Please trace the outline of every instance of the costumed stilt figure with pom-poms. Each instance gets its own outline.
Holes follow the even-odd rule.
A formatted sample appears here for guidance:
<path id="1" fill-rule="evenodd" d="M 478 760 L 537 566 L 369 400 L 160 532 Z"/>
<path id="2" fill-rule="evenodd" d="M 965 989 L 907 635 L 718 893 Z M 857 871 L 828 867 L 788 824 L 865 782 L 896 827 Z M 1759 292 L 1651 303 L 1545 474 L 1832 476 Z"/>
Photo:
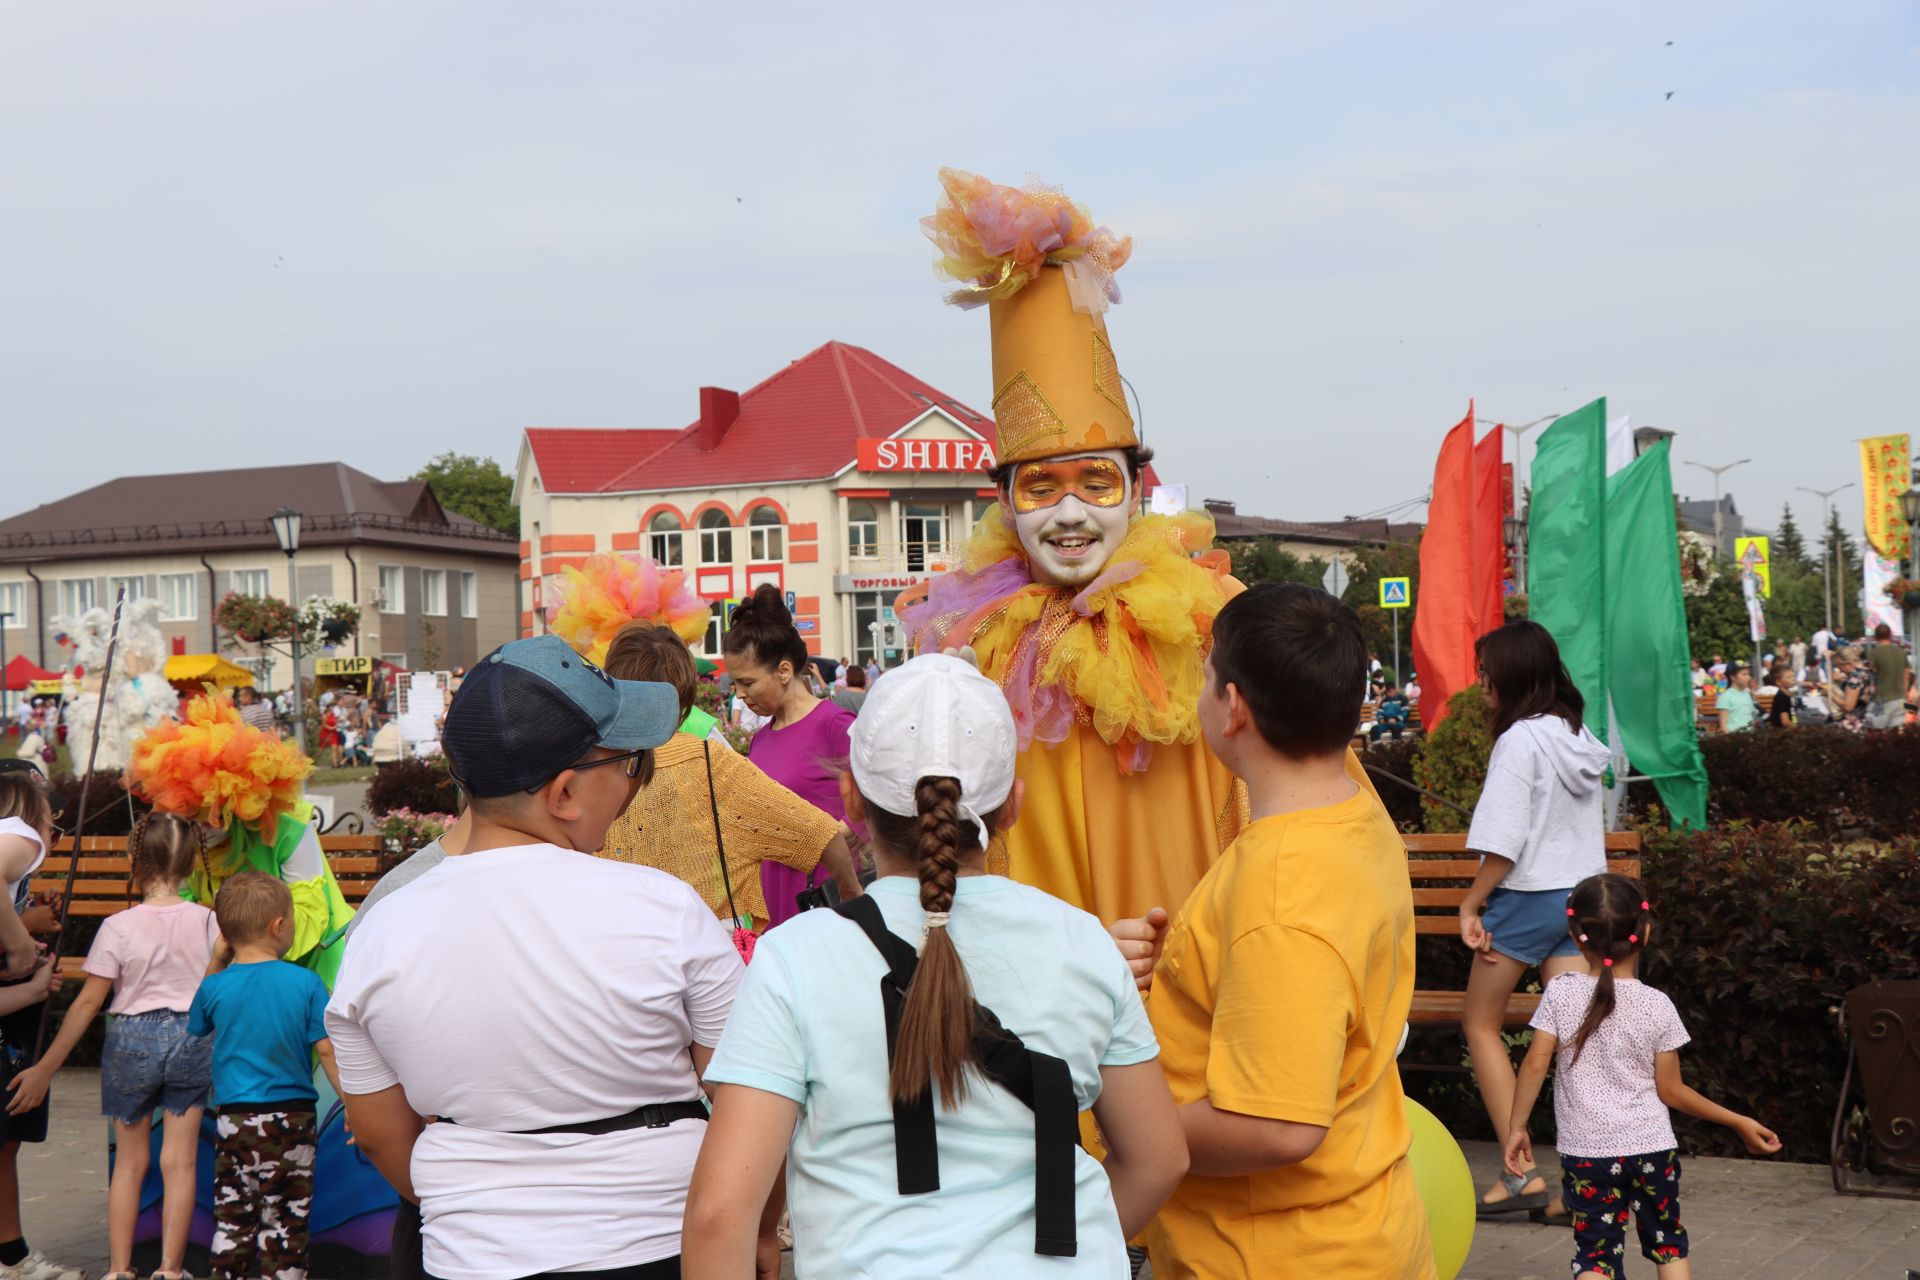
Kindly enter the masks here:
<path id="1" fill-rule="evenodd" d="M 314 765 L 297 748 L 244 722 L 228 695 L 209 691 L 190 700 L 183 722 L 167 722 L 146 733 L 134 746 L 128 775 L 133 790 L 159 810 L 195 819 L 209 831 L 207 858 L 182 892 L 191 899 L 210 906 L 225 879 L 241 871 L 262 871 L 287 883 L 294 897 L 294 942 L 284 958 L 314 970 L 331 988 L 343 953 L 345 928 L 352 915 L 326 860 L 312 822 L 312 806 L 302 797 L 302 783 Z"/>
<path id="2" fill-rule="evenodd" d="M 923 226 L 940 251 L 938 270 L 957 285 L 948 302 L 989 308 L 998 466 L 992 475 L 1000 498 L 979 520 L 960 568 L 901 598 L 913 643 L 921 652 L 971 648 L 982 671 L 1002 685 L 1014 711 L 1026 797 L 1019 823 L 989 851 L 989 868 L 1056 895 L 1108 922 L 1179 906 L 1247 820 L 1245 790 L 1204 745 L 1197 712 L 1214 617 L 1241 585 L 1229 576 L 1209 516 L 1144 514 L 1142 479 L 1151 452 L 1143 449 L 1107 330 L 1104 312 L 1120 298 L 1113 279 L 1132 249 L 1056 189 L 1006 187 L 951 169 L 941 171 L 944 200 Z"/>

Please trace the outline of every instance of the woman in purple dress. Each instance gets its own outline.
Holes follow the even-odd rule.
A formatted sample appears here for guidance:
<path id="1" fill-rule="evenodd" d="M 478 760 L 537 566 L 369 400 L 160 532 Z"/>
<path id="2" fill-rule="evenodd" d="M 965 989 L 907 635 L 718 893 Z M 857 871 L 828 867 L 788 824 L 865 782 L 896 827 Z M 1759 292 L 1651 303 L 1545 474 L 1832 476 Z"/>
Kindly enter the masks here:
<path id="1" fill-rule="evenodd" d="M 748 756 L 768 776 L 844 824 L 845 814 L 838 782 L 850 756 L 850 735 L 855 713 L 815 696 L 805 678 L 809 655 L 777 588 L 764 584 L 736 610 L 723 644 L 724 661 L 735 691 L 755 714 L 771 718 L 752 738 Z M 771 929 L 797 914 L 796 896 L 814 884 L 814 877 L 771 862 L 761 863 L 761 878 Z"/>

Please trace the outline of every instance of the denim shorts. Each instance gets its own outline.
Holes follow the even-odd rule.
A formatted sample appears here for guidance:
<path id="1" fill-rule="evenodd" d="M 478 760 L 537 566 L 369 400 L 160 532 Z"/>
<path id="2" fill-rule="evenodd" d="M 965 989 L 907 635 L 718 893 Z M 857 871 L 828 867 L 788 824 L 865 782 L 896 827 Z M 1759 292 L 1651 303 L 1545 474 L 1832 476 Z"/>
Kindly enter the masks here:
<path id="1" fill-rule="evenodd" d="M 113 1017 L 107 1030 L 102 1056 L 101 1090 L 103 1115 L 130 1125 L 150 1116 L 156 1106 L 161 1106 L 176 1116 L 205 1103 L 211 1080 L 212 1037 L 194 1037 L 187 1034 L 188 1014 L 169 1010 L 159 1010 Z"/>
<path id="2" fill-rule="evenodd" d="M 1568 929 L 1567 904 L 1571 890 L 1563 889 L 1532 891 L 1495 887 L 1487 897 L 1482 924 L 1491 937 L 1493 950 L 1530 966 L 1536 966 L 1549 957 L 1579 955 L 1579 949 Z"/>

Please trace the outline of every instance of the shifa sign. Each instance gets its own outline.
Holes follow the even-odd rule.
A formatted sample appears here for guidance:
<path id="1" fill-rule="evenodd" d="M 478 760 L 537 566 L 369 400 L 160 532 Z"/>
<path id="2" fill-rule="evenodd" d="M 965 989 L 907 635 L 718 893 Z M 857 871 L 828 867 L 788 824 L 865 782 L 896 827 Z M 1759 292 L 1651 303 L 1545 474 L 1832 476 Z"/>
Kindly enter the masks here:
<path id="1" fill-rule="evenodd" d="M 992 446 L 981 440 L 862 439 L 858 442 L 857 459 L 858 470 L 865 472 L 982 472 L 998 465 Z"/>

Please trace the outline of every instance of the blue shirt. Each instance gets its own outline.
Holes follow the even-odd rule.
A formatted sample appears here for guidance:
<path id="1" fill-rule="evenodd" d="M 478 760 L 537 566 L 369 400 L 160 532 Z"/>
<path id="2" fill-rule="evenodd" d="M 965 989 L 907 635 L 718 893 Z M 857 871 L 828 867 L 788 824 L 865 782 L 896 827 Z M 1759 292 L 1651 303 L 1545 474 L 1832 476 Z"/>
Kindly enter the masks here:
<path id="1" fill-rule="evenodd" d="M 213 1035 L 212 1075 L 214 1100 L 219 1105 L 317 1101 L 313 1080 L 313 1046 L 327 1037 L 323 1016 L 330 995 L 323 981 L 310 970 L 285 961 L 235 964 L 203 979 L 189 1010 L 189 1035 Z"/>
<path id="2" fill-rule="evenodd" d="M 706 1077 L 708 1082 L 749 1086 L 801 1104 L 787 1166 L 798 1275 L 990 1275 L 999 1279 L 1127 1276 L 1129 1260 L 1102 1166 L 1084 1151 L 1074 1150 L 1078 1249 L 1076 1258 L 1037 1257 L 1034 1248 L 1034 1122 L 1032 1112 L 1007 1090 L 976 1076 L 962 1105 L 935 1110 L 941 1190 L 928 1196 L 899 1195 L 880 979 L 888 965 L 859 927 L 830 910 L 803 913 L 761 937 Z M 1091 1107 L 1101 1091 L 1100 1068 L 1151 1062 L 1159 1048 L 1127 966 L 1097 919 L 1033 888 L 985 874 L 959 878 L 949 927 L 977 998 L 1031 1048 L 1067 1060 L 1079 1107 Z M 887 875 L 868 889 L 891 932 L 915 944 L 925 928 L 916 879 Z"/>

